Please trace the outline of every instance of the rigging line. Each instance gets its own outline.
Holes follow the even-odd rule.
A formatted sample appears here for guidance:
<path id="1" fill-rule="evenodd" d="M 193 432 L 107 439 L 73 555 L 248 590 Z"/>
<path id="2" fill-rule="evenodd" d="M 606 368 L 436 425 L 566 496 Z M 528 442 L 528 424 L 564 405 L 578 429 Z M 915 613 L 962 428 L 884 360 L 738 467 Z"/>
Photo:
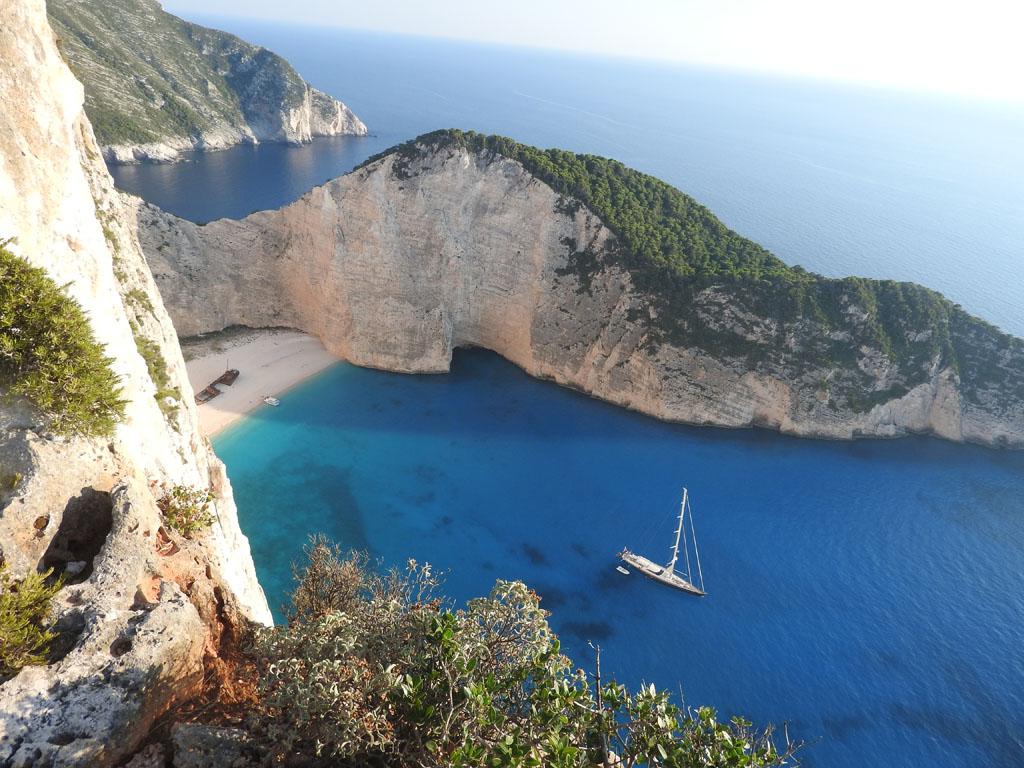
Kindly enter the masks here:
<path id="1" fill-rule="evenodd" d="M 697 543 L 695 528 L 692 510 L 692 505 L 690 508 L 690 520 L 691 530 L 695 551 L 695 555 L 701 586 L 701 590 L 704 591 L 704 585 L 702 571 Z M 689 499 L 688 501 L 688 507 L 689 505 Z"/>

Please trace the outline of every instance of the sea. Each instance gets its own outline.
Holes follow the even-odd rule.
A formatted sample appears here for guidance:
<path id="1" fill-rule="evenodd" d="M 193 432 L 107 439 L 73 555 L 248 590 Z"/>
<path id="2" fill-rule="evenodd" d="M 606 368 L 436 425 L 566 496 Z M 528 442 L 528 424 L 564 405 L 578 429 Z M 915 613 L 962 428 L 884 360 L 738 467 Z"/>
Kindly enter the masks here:
<path id="1" fill-rule="evenodd" d="M 661 423 L 531 378 L 489 351 L 459 350 L 449 375 L 407 376 L 337 364 L 216 437 L 214 445 L 227 464 L 261 581 L 279 618 L 307 535 L 320 532 L 377 558 L 384 568 L 426 560 L 445 573 L 445 590 L 456 603 L 487 592 L 496 579 L 522 579 L 538 591 L 567 652 L 585 666 L 599 643 L 604 667 L 625 683 L 653 682 L 677 692 L 682 701 L 786 728 L 811 768 L 1000 768 L 1024 765 L 1024 455 L 921 438 L 884 442 L 833 443 Z M 791 262 L 828 275 L 856 274 L 922 282 L 1011 333 L 1023 335 L 1024 108 L 654 63 L 369 33 L 197 17 L 285 55 L 312 84 L 344 99 L 370 127 L 371 137 L 324 139 L 300 148 L 265 145 L 197 155 L 185 164 L 112 168 L 118 185 L 187 218 L 202 222 L 282 205 L 381 150 L 432 129 L 456 126 L 614 158 L 669 181 L 707 205 L 730 226 Z M 698 599 L 616 571 L 615 553 L 625 546 L 666 559 L 683 486 L 689 487 L 708 597 Z"/>

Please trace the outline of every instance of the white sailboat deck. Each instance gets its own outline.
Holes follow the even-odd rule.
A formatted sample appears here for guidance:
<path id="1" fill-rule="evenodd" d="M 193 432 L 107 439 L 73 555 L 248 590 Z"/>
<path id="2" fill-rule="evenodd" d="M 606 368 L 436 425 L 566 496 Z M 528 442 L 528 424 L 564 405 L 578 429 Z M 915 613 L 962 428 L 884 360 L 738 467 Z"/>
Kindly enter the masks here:
<path id="1" fill-rule="evenodd" d="M 620 560 L 634 567 L 637 571 L 650 578 L 665 584 L 699 596 L 704 596 L 705 592 L 675 572 L 667 569 L 665 565 L 660 565 L 643 556 L 632 552 L 626 549 L 619 554 Z"/>
<path id="2" fill-rule="evenodd" d="M 675 540 L 670 561 L 664 565 L 659 564 L 646 557 L 633 552 L 625 547 L 618 555 L 619 559 L 638 570 L 642 575 L 671 587 L 699 596 L 705 596 L 704 584 L 692 513 L 690 508 L 688 490 L 684 487 L 677 528 L 674 533 Z M 697 586 L 691 574 L 689 552 L 689 544 L 684 534 L 686 525 L 687 510 L 689 511 L 690 529 L 700 587 Z M 685 576 L 676 570 L 681 544 L 683 551 L 686 569 Z M 618 571 L 629 574 L 626 570 L 619 565 Z"/>

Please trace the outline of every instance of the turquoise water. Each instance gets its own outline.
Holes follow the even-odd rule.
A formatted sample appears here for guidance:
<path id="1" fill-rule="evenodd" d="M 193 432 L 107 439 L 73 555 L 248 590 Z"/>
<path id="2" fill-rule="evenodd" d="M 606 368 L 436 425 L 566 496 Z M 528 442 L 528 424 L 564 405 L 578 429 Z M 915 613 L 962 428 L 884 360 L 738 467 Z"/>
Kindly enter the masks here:
<path id="1" fill-rule="evenodd" d="M 1024 456 L 921 439 L 839 444 L 789 439 L 768 433 L 689 428 L 664 424 L 535 380 L 489 352 L 459 352 L 449 376 L 402 376 L 340 364 L 284 396 L 280 408 L 264 408 L 214 441 L 227 464 L 261 581 L 274 608 L 281 605 L 290 587 L 290 569 L 310 532 L 318 531 L 396 565 L 413 556 L 448 572 L 447 591 L 459 600 L 486 592 L 496 578 L 523 579 L 541 593 L 569 653 L 586 659 L 586 641 L 601 642 L 608 667 L 623 680 L 681 687 L 688 702 L 743 713 L 759 721 L 789 722 L 791 733 L 809 742 L 806 765 L 835 768 L 875 765 L 957 768 L 1024 765 Z M 692 493 L 709 597 L 696 599 L 614 571 L 614 553 L 625 544 L 659 556 L 666 553 L 683 483 Z"/>

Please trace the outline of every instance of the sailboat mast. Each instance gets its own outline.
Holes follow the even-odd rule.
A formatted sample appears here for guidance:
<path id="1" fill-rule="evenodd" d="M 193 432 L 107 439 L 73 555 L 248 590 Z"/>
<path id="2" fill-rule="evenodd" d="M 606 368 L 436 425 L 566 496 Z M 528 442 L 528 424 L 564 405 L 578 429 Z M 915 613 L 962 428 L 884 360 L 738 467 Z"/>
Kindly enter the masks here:
<path id="1" fill-rule="evenodd" d="M 674 569 L 675 565 L 677 561 L 681 537 L 683 529 L 685 508 L 687 503 L 687 488 L 683 489 L 683 497 L 680 510 L 679 521 L 676 534 L 672 557 L 667 566 L 667 570 L 671 573 Z M 688 550 L 687 552 L 687 560 L 688 558 Z"/>
<path id="2" fill-rule="evenodd" d="M 691 532 L 693 540 L 697 567 L 700 580 L 700 586 L 702 593 L 704 590 L 704 585 L 702 571 L 697 543 L 692 507 L 691 506 L 690 515 Z"/>
<path id="3" fill-rule="evenodd" d="M 681 521 L 682 533 L 682 544 L 686 568 L 686 580 L 692 582 L 688 543 L 686 539 L 685 524 L 687 508 L 689 508 L 688 495 L 684 489 L 684 498 L 683 502 L 684 510 Z M 692 518 L 692 508 L 690 514 Z M 692 525 L 692 519 L 691 519 L 691 527 Z"/>

